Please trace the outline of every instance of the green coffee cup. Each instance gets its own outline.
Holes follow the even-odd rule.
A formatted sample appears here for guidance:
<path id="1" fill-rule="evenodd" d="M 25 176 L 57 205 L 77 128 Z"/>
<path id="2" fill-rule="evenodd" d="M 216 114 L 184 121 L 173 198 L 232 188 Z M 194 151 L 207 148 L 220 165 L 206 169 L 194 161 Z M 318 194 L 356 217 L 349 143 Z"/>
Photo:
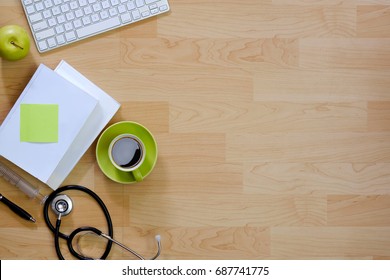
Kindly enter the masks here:
<path id="1" fill-rule="evenodd" d="M 119 183 L 128 184 L 143 181 L 152 171 L 157 161 L 157 157 L 158 153 L 156 141 L 150 131 L 139 123 L 128 121 L 122 121 L 109 126 L 101 135 L 98 140 L 96 150 L 96 156 L 99 167 L 106 176 L 112 180 Z"/>

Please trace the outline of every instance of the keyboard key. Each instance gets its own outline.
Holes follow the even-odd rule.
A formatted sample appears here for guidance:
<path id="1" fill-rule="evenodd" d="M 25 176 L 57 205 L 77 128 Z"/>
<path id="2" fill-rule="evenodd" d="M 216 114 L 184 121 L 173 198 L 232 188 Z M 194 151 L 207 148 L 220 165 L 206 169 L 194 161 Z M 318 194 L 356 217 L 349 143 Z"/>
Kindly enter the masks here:
<path id="1" fill-rule="evenodd" d="M 48 27 L 48 23 L 47 25 L 46 21 L 42 21 L 40 22 L 39 22 L 33 25 L 32 27 L 34 31 L 38 31 L 46 29 Z"/>
<path id="2" fill-rule="evenodd" d="M 70 31 L 70 32 L 65 33 L 65 37 L 68 42 L 71 41 L 73 41 L 77 39 L 76 36 L 75 32 L 74 31 Z"/>
<path id="3" fill-rule="evenodd" d="M 35 14 L 34 14 L 29 17 L 32 24 L 33 23 L 37 22 L 43 19 L 41 14 L 39 13 Z"/>
<path id="4" fill-rule="evenodd" d="M 65 39 L 64 35 L 61 34 L 61 35 L 56 36 L 57 42 L 59 45 L 64 44 L 66 42 Z"/>
<path id="5" fill-rule="evenodd" d="M 34 6 L 27 6 L 26 8 L 27 14 L 31 14 L 35 12 L 35 10 Z"/>
<path id="6" fill-rule="evenodd" d="M 53 7 L 53 2 L 50 0 L 45 0 L 44 3 L 44 4 L 46 8 L 50 8 Z"/>
<path id="7" fill-rule="evenodd" d="M 105 9 L 109 8 L 110 6 L 110 4 L 108 0 L 106 0 L 101 3 L 102 4 L 102 8 Z"/>
<path id="8" fill-rule="evenodd" d="M 126 23 L 131 21 L 131 17 L 129 13 L 126 13 L 121 15 L 121 19 L 123 23 Z"/>
<path id="9" fill-rule="evenodd" d="M 79 38 L 85 37 L 91 35 L 95 33 L 98 33 L 103 31 L 120 25 L 120 21 L 119 18 L 115 17 L 116 18 L 111 18 L 107 20 L 99 22 L 99 23 L 82 28 L 76 31 Z"/>
<path id="10" fill-rule="evenodd" d="M 61 14 L 62 15 L 60 15 L 56 18 L 58 23 L 61 24 L 65 22 L 66 20 L 65 16 Z"/>
<path id="11" fill-rule="evenodd" d="M 46 19 L 50 18 L 52 15 L 50 10 L 46 10 L 44 11 L 43 12 L 43 17 Z"/>
<path id="12" fill-rule="evenodd" d="M 63 25 L 57 25 L 55 28 L 56 33 L 59 34 L 64 32 L 65 31 Z"/>
<path id="13" fill-rule="evenodd" d="M 138 7 L 139 8 L 145 5 L 145 4 L 144 0 L 135 0 L 137 8 Z"/>
<path id="14" fill-rule="evenodd" d="M 89 15 L 93 13 L 93 12 L 92 8 L 88 6 L 89 7 L 85 7 L 84 9 L 84 13 L 85 15 Z"/>
<path id="15" fill-rule="evenodd" d="M 100 3 L 97 3 L 92 6 L 92 7 L 95 13 L 96 12 L 101 11 L 102 8 L 101 7 Z"/>
<path id="16" fill-rule="evenodd" d="M 132 15 L 135 21 L 136 20 L 137 20 L 141 18 L 140 12 L 137 10 L 133 11 L 132 10 Z"/>
<path id="17" fill-rule="evenodd" d="M 46 41 L 42 41 L 38 43 L 39 49 L 42 51 L 47 49 L 48 47 L 46 43 Z"/>
<path id="18" fill-rule="evenodd" d="M 68 22 L 64 24 L 64 27 L 66 31 L 70 31 L 73 30 L 73 26 L 72 23 Z"/>
<path id="19" fill-rule="evenodd" d="M 55 19 L 53 18 L 49 18 L 48 21 L 49 26 L 52 27 L 56 25 L 57 25 L 57 23 Z"/>
<path id="20" fill-rule="evenodd" d="M 61 11 L 59 7 L 57 6 L 56 6 L 52 8 L 52 14 L 55 16 L 59 15 L 60 13 L 61 15 Z"/>
<path id="21" fill-rule="evenodd" d="M 112 17 L 117 15 L 118 13 L 116 9 L 115 8 L 111 8 L 109 11 L 110 16 Z"/>
<path id="22" fill-rule="evenodd" d="M 127 7 L 129 11 L 135 9 L 136 7 L 133 1 L 129 1 L 131 2 L 127 3 Z"/>
<path id="23" fill-rule="evenodd" d="M 78 18 L 82 17 L 84 15 L 81 9 L 79 9 L 75 11 L 75 16 Z"/>
<path id="24" fill-rule="evenodd" d="M 88 5 L 87 0 L 78 0 L 79 4 L 80 7 L 84 7 L 84 6 Z"/>
<path id="25" fill-rule="evenodd" d="M 82 23 L 80 19 L 76 19 L 78 20 L 73 21 L 73 24 L 76 29 L 82 27 Z"/>
<path id="26" fill-rule="evenodd" d="M 79 6 L 78 7 L 78 2 L 77 1 L 73 1 L 71 2 L 70 3 L 70 9 L 74 10 L 78 8 Z"/>
<path id="27" fill-rule="evenodd" d="M 98 14 L 94 14 L 90 16 L 92 17 L 91 18 L 92 22 L 94 22 L 94 23 L 99 21 L 100 19 Z"/>
<path id="28" fill-rule="evenodd" d="M 38 3 L 35 5 L 36 11 L 42 11 L 44 8 L 43 3 Z"/>
<path id="29" fill-rule="evenodd" d="M 91 24 L 91 20 L 90 17 L 86 16 L 88 17 L 83 17 L 82 19 L 82 23 L 85 25 Z"/>
<path id="30" fill-rule="evenodd" d="M 148 4 L 150 4 L 158 1 L 160 0 L 145 0 L 145 3 Z"/>
<path id="31" fill-rule="evenodd" d="M 66 17 L 67 21 L 71 21 L 75 19 L 75 17 L 73 13 L 74 12 L 70 12 L 66 14 Z"/>
<path id="32" fill-rule="evenodd" d="M 57 44 L 54 38 L 49 38 L 47 41 L 49 47 L 52 48 L 56 46 Z"/>
<path id="33" fill-rule="evenodd" d="M 61 11 L 64 13 L 68 12 L 70 9 L 68 4 L 65 4 L 61 6 Z"/>
<path id="34" fill-rule="evenodd" d="M 37 32 L 36 35 L 37 40 L 40 40 L 38 41 L 54 36 L 55 34 L 55 32 L 53 28 L 52 28 L 39 32 Z"/>
<path id="35" fill-rule="evenodd" d="M 108 12 L 106 11 L 102 11 L 101 13 L 100 11 L 100 16 L 103 20 L 108 18 L 109 16 Z"/>
<path id="36" fill-rule="evenodd" d="M 122 5 L 118 6 L 118 12 L 122 14 L 122 13 L 126 12 L 126 8 L 125 5 Z"/>

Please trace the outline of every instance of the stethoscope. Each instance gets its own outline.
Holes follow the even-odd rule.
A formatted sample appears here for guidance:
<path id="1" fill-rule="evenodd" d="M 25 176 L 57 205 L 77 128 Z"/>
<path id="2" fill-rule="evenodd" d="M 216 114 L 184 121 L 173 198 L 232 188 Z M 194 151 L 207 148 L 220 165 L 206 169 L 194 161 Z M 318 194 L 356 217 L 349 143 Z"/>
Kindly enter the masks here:
<path id="1" fill-rule="evenodd" d="M 76 251 L 73 245 L 74 238 L 83 234 L 94 234 L 108 240 L 104 252 L 98 259 L 105 260 L 111 251 L 112 243 L 116 244 L 140 259 L 145 261 L 144 257 L 135 251 L 121 243 L 113 239 L 113 224 L 108 210 L 104 203 L 98 195 L 91 190 L 85 187 L 77 185 L 68 185 L 59 188 L 50 194 L 47 198 L 44 205 L 43 212 L 45 221 L 50 230 L 54 233 L 54 242 L 57 255 L 60 260 L 64 260 L 64 258 L 61 251 L 59 242 L 61 238 L 67 241 L 68 248 L 71 254 L 78 259 L 83 260 L 87 260 L 96 259 L 84 255 L 80 252 L 80 248 Z M 71 213 L 73 206 L 73 200 L 67 195 L 62 193 L 69 190 L 75 190 L 83 192 L 87 194 L 97 202 L 105 216 L 107 222 L 108 230 L 107 234 L 96 228 L 87 226 L 77 228 L 68 235 L 61 232 L 60 229 L 62 217 L 66 216 Z M 158 249 L 156 255 L 150 259 L 152 260 L 156 259 L 160 254 L 161 250 L 161 239 L 159 235 L 155 235 Z M 57 217 L 56 223 L 54 227 L 49 218 L 49 205 Z"/>

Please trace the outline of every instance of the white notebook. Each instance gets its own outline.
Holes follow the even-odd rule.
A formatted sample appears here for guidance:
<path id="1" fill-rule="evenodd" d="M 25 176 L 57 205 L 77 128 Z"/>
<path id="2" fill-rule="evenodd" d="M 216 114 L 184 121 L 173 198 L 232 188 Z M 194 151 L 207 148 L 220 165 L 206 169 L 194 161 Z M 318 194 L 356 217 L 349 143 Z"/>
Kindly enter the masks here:
<path id="1" fill-rule="evenodd" d="M 62 61 L 55 71 L 41 64 L 5 119 L 0 128 L 0 155 L 17 165 L 53 189 L 57 189 L 69 174 L 82 156 L 119 108 L 119 103 L 114 100 L 71 67 L 66 62 Z M 58 104 L 58 141 L 49 143 L 29 142 L 22 142 L 20 136 L 20 104 Z"/>

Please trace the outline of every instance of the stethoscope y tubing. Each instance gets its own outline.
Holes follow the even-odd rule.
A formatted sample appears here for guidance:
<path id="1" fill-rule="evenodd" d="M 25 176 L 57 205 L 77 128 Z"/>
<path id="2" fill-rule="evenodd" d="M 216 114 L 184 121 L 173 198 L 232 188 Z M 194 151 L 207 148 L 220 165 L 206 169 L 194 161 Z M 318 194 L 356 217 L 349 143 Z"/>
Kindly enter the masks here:
<path id="1" fill-rule="evenodd" d="M 55 249 L 58 257 L 61 261 L 65 259 L 61 251 L 59 242 L 61 237 L 67 241 L 68 248 L 71 254 L 78 259 L 83 260 L 92 260 L 92 258 L 82 255 L 73 249 L 73 240 L 77 234 L 83 232 L 95 234 L 108 240 L 105 251 L 99 259 L 106 259 L 111 249 L 113 243 L 114 243 L 126 250 L 141 260 L 146 260 L 143 256 L 121 243 L 113 239 L 113 226 L 111 218 L 107 208 L 99 196 L 89 189 L 78 185 L 69 185 L 60 188 L 50 194 L 45 202 L 43 212 L 45 221 L 50 230 L 54 233 L 54 237 Z M 71 232 L 68 236 L 60 231 L 61 221 L 61 217 L 70 213 L 72 202 L 70 198 L 65 195 L 57 196 L 61 193 L 68 190 L 75 190 L 84 192 L 93 197 L 104 213 L 107 222 L 108 230 L 108 234 L 106 234 L 94 227 L 80 227 Z M 58 209 L 57 207 L 53 207 L 53 209 L 58 215 L 55 226 L 54 227 L 49 218 L 48 210 L 51 203 L 55 204 L 60 201 L 62 202 L 66 200 L 66 208 Z M 161 247 L 160 236 L 158 235 L 154 238 L 156 238 L 158 249 L 156 255 L 151 260 L 155 259 L 160 255 Z"/>
<path id="2" fill-rule="evenodd" d="M 113 233 L 113 226 L 111 217 L 107 208 L 104 203 L 96 193 L 89 189 L 85 187 L 77 185 L 68 185 L 59 188 L 51 193 L 46 200 L 43 209 L 44 219 L 46 223 L 49 228 L 54 234 L 56 252 L 59 259 L 63 260 L 64 258 L 62 254 L 60 249 L 59 242 L 60 238 L 66 240 L 69 250 L 72 255 L 78 259 L 83 260 L 87 260 L 92 259 L 84 256 L 83 256 L 76 252 L 73 247 L 73 240 L 76 235 L 80 232 L 85 231 L 91 231 L 97 234 L 97 232 L 101 233 L 101 231 L 95 228 L 91 227 L 82 227 L 75 230 L 69 235 L 60 232 L 61 218 L 60 214 L 56 222 L 56 226 L 53 226 L 50 220 L 48 211 L 50 204 L 55 197 L 56 196 L 64 191 L 73 190 L 81 191 L 91 196 L 98 204 L 102 210 L 105 216 L 107 222 L 108 230 L 108 234 L 112 239 Z M 108 241 L 105 250 L 99 259 L 106 259 L 109 254 L 111 250 L 112 244 L 112 240 L 108 239 Z"/>

